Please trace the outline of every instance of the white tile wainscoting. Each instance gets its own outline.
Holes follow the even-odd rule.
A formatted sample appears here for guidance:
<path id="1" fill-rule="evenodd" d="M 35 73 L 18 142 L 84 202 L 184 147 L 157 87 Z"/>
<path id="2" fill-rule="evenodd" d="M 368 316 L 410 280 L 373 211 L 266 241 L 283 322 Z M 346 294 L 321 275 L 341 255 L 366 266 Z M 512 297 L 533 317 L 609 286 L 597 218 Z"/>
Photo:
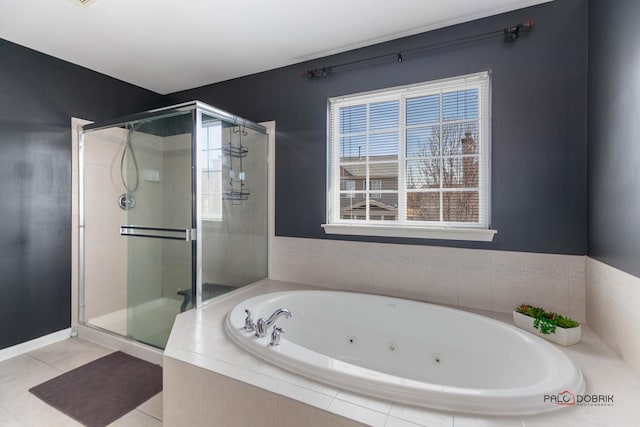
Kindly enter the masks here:
<path id="1" fill-rule="evenodd" d="M 515 306 L 525 302 L 558 312 L 586 324 L 635 371 L 640 371 L 640 279 L 589 257 L 580 256 L 405 245 L 281 237 L 271 237 L 271 279 L 319 286 L 334 289 L 381 294 L 499 313 L 510 313 Z"/>
<path id="2" fill-rule="evenodd" d="M 587 257 L 586 266 L 586 298 L 587 322 L 593 331 L 627 363 L 635 372 L 640 372 L 640 278 L 633 276 L 594 259 Z"/>
<path id="3" fill-rule="evenodd" d="M 581 322 L 586 321 L 585 303 L 585 256 L 578 256 L 421 246 L 281 237 L 274 237 L 271 244 L 271 279 L 319 286 L 327 288 L 387 295 L 461 307 L 485 310 L 501 313 L 511 313 L 514 307 L 523 303 L 533 304 L 564 314 Z"/>

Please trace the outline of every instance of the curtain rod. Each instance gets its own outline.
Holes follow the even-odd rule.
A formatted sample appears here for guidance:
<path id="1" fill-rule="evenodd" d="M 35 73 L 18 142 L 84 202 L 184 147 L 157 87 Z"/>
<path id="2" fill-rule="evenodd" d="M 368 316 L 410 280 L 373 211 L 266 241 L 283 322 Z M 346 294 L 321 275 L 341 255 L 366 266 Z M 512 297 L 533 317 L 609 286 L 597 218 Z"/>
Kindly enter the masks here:
<path id="1" fill-rule="evenodd" d="M 513 42 L 519 38 L 521 29 L 528 31 L 533 28 L 535 24 L 533 20 L 528 20 L 523 23 L 496 30 L 456 39 L 410 49 L 398 52 L 383 54 L 371 57 L 313 69 L 305 69 L 301 71 L 301 75 L 312 80 L 326 77 L 331 73 L 340 69 L 359 64 L 376 61 L 387 58 L 392 57 L 399 63 L 403 62 L 404 55 L 449 47 L 473 41 L 482 40 L 502 33 L 505 42 Z"/>

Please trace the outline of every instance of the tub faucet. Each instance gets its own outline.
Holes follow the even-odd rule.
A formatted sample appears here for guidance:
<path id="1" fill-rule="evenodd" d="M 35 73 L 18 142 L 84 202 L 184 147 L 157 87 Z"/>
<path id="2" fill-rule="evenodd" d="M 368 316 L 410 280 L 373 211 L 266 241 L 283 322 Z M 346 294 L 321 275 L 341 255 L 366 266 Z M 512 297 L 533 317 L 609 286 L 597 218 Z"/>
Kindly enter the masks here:
<path id="1" fill-rule="evenodd" d="M 286 319 L 292 317 L 292 313 L 288 310 L 284 308 L 277 309 L 266 321 L 264 318 L 259 318 L 256 323 L 255 330 L 255 336 L 262 337 L 266 336 L 268 328 L 281 316 L 285 316 Z"/>

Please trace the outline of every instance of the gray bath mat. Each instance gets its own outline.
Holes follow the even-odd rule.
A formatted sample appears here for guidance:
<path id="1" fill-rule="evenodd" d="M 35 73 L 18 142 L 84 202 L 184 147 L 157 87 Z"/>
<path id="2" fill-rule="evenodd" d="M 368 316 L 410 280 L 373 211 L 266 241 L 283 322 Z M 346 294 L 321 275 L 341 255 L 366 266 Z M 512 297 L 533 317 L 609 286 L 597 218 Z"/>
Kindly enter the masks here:
<path id="1" fill-rule="evenodd" d="M 104 427 L 139 406 L 162 390 L 162 368 L 158 366 L 120 352 L 115 352 L 59 376 L 30 389 L 32 393 L 48 404 L 88 427 Z"/>

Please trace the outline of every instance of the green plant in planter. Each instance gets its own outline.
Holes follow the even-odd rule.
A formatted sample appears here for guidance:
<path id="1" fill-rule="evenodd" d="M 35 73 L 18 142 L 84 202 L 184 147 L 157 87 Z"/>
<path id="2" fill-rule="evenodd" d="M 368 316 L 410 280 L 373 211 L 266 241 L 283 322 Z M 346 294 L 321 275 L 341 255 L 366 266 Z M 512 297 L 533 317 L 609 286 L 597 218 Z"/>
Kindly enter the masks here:
<path id="1" fill-rule="evenodd" d="M 565 329 L 572 328 L 579 326 L 578 322 L 572 319 L 560 315 L 554 312 L 548 312 L 539 307 L 523 304 L 516 308 L 517 312 L 528 316 L 534 318 L 533 326 L 543 334 L 548 334 L 555 333 L 558 326 Z"/>
<path id="2" fill-rule="evenodd" d="M 561 316 L 558 317 L 558 322 L 557 326 L 565 329 L 574 328 L 579 326 L 579 322 L 569 318 Z"/>
<path id="3" fill-rule="evenodd" d="M 557 318 L 544 316 L 535 318 L 533 325 L 537 329 L 543 334 L 550 334 L 556 332 L 556 328 L 558 324 Z"/>

